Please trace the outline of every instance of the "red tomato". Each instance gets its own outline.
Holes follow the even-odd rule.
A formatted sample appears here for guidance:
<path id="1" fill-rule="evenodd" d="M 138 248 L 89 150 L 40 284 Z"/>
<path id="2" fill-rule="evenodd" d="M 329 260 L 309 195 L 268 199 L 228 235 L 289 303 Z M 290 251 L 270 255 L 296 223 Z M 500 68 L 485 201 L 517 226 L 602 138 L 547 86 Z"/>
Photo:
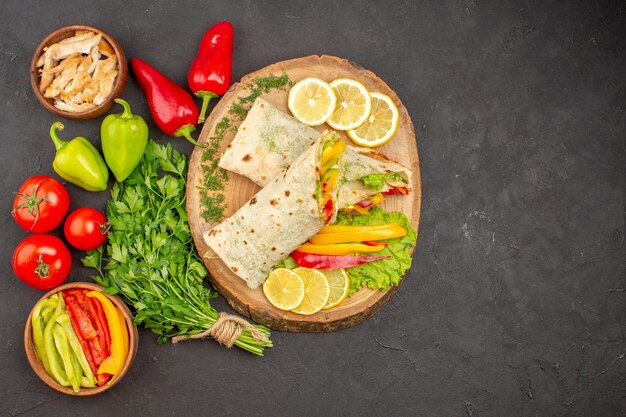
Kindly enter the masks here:
<path id="1" fill-rule="evenodd" d="M 81 250 L 91 250 L 100 247 L 106 240 L 109 225 L 103 213 L 93 208 L 79 208 L 71 213 L 67 218 L 64 225 L 64 233 L 67 240 L 74 247 Z"/>
<path id="2" fill-rule="evenodd" d="M 63 242 L 57 237 L 47 234 L 30 235 L 20 243 L 15 250 L 13 257 L 13 269 L 15 273 L 20 279 L 33 288 L 41 290 L 48 290 L 56 287 L 64 282 L 70 273 L 72 260 L 70 252 Z"/>
<path id="3" fill-rule="evenodd" d="M 18 191 L 14 200 L 12 214 L 19 226 L 30 232 L 37 233 L 46 233 L 58 227 L 69 210 L 70 202 L 69 194 L 65 187 L 57 180 L 51 177 L 45 176 L 33 176 L 25 181 Z"/>

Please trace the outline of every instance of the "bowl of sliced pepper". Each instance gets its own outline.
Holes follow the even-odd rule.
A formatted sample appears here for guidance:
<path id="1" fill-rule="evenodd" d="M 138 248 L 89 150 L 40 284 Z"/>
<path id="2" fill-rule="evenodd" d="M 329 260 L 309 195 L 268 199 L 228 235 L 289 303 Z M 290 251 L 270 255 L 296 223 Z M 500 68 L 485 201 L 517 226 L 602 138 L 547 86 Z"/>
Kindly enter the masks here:
<path id="1" fill-rule="evenodd" d="M 106 391 L 118 383 L 128 371 L 136 355 L 137 350 L 138 332 L 133 323 L 132 313 L 119 297 L 105 294 L 104 288 L 96 284 L 86 283 L 68 283 L 55 288 L 43 296 L 32 309 L 25 326 L 24 339 L 25 352 L 31 366 L 40 379 L 53 389 L 65 394 L 77 396 L 90 396 Z"/>

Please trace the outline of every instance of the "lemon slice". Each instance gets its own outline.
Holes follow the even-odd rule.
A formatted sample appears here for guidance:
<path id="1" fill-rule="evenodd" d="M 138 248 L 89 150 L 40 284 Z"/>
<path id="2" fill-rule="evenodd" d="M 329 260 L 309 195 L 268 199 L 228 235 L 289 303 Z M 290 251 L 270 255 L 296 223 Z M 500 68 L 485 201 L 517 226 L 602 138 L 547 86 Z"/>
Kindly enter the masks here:
<path id="1" fill-rule="evenodd" d="M 304 124 L 311 126 L 317 126 L 322 124 L 328 119 L 335 109 L 336 103 L 336 98 L 334 93 L 328 84 L 321 79 L 310 77 L 302 80 L 298 82 L 290 89 L 288 99 L 288 107 L 294 117 Z"/>
<path id="2" fill-rule="evenodd" d="M 354 143 L 358 145 L 371 148 L 380 146 L 388 142 L 393 136 L 398 128 L 399 120 L 399 111 L 389 96 L 379 93 L 370 93 L 372 104 L 371 111 L 366 121 L 360 126 L 354 130 L 350 130 L 346 133 Z"/>
<path id="3" fill-rule="evenodd" d="M 339 305 L 347 296 L 350 284 L 348 276 L 345 269 L 329 269 L 327 270 L 321 270 L 321 271 L 327 279 L 330 287 L 330 293 L 329 298 L 326 304 L 323 308 L 325 310 Z"/>
<path id="4" fill-rule="evenodd" d="M 278 309 L 285 310 L 290 310 L 297 307 L 301 304 L 304 297 L 304 284 L 302 279 L 294 272 L 285 268 L 279 268 L 272 271 L 269 275 L 263 286 L 263 291 L 269 302 Z"/>
<path id="5" fill-rule="evenodd" d="M 315 313 L 322 309 L 327 303 L 330 293 L 330 286 L 325 276 L 319 270 L 304 268 L 297 268 L 293 270 L 304 282 L 304 297 L 300 305 L 290 311 L 304 315 L 310 315 Z"/>
<path id="6" fill-rule="evenodd" d="M 351 79 L 342 78 L 337 79 L 330 83 L 330 86 L 336 95 L 337 101 L 334 111 L 326 122 L 333 128 L 337 130 L 349 130 L 357 128 L 366 121 L 371 109 L 371 98 L 365 87 L 360 83 Z"/>

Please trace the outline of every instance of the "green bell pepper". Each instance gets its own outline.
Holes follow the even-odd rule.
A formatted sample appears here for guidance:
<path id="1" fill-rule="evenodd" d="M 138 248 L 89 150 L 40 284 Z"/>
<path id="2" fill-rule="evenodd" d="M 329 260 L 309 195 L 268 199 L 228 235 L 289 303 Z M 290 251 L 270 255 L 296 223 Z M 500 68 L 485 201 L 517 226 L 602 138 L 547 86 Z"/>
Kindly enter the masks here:
<path id="1" fill-rule="evenodd" d="M 103 121 L 101 127 L 101 135 L 102 147 L 105 160 L 118 182 L 122 182 L 129 176 L 140 161 L 144 153 L 148 140 L 148 126 L 142 117 L 131 113 L 130 105 L 124 100 L 115 98 L 115 102 L 122 105 L 124 109 L 123 113 L 117 114 L 110 114 Z"/>
<path id="2" fill-rule="evenodd" d="M 57 151 L 53 163 L 53 167 L 57 174 L 66 180 L 89 191 L 101 191 L 106 190 L 109 174 L 107 166 L 97 149 L 86 139 L 82 137 L 77 137 L 69 141 L 64 141 L 60 139 L 57 133 L 57 129 L 61 131 L 64 127 L 61 122 L 54 122 L 50 129 L 50 135 Z"/>

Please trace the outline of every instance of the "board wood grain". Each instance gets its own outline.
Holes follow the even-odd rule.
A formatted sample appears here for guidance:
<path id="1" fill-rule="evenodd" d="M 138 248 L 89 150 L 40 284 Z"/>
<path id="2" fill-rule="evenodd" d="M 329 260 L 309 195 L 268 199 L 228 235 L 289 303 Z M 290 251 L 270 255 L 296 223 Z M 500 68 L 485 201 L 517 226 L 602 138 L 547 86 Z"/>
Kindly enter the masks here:
<path id="1" fill-rule="evenodd" d="M 354 325 L 368 318 L 382 307 L 397 292 L 398 286 L 384 292 L 363 288 L 336 307 L 307 316 L 277 309 L 266 300 L 261 288 L 252 290 L 221 261 L 203 240 L 203 235 L 215 225 L 207 223 L 202 217 L 201 194 L 204 172 L 201 166 L 211 161 L 202 161 L 203 148 L 195 147 L 191 157 L 187 181 L 187 212 L 194 242 L 208 269 L 210 282 L 234 310 L 274 330 L 301 332 L 320 332 L 333 331 Z M 390 196 L 380 205 L 387 211 L 401 211 L 407 215 L 414 229 L 418 231 L 421 202 L 421 185 L 419 160 L 413 124 L 406 109 L 392 89 L 372 72 L 348 60 L 336 57 L 314 55 L 278 62 L 245 76 L 224 95 L 206 120 L 198 141 L 205 144 L 215 133 L 216 124 L 229 115 L 228 111 L 233 103 L 250 93 L 246 85 L 256 78 L 287 74 L 293 82 L 309 77 L 317 77 L 329 82 L 338 78 L 351 78 L 360 82 L 370 91 L 384 93 L 391 97 L 400 111 L 400 124 L 392 140 L 377 150 L 411 169 L 413 173 L 411 180 L 412 193 L 407 196 Z M 225 217 L 232 215 L 261 188 L 245 177 L 229 172 L 227 185 L 223 191 L 227 207 L 224 213 Z M 288 90 L 272 90 L 262 97 L 289 115 L 287 104 Z M 236 129 L 229 129 L 220 144 L 219 158 L 235 135 Z M 321 131 L 329 127 L 325 124 L 316 128 Z M 351 143 L 344 133 L 340 132 L 347 143 Z M 240 121 L 235 123 L 236 128 Z"/>

